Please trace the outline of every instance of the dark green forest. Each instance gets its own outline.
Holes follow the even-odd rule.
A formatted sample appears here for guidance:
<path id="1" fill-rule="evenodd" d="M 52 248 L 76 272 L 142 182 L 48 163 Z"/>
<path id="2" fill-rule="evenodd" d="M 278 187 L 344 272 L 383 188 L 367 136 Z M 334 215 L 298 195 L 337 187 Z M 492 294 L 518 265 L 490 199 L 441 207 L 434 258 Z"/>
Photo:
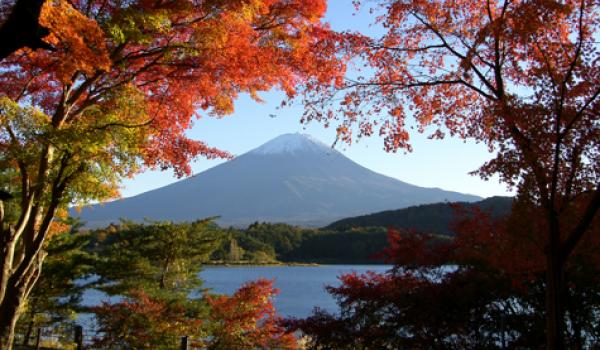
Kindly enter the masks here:
<path id="1" fill-rule="evenodd" d="M 438 203 L 415 206 L 401 209 L 384 211 L 366 215 L 341 219 L 326 226 L 325 229 L 339 231 L 347 230 L 356 227 L 368 227 L 377 226 L 390 227 L 398 229 L 415 229 L 419 231 L 434 233 L 445 235 L 454 235 L 455 233 L 452 228 L 452 224 L 457 218 L 457 214 L 477 208 L 489 214 L 494 217 L 506 216 L 510 211 L 513 200 L 511 197 L 490 197 L 478 202 L 472 203 L 460 202 L 462 203 Z"/>
<path id="2" fill-rule="evenodd" d="M 417 206 L 339 220 L 323 228 L 305 228 L 279 223 L 262 223 L 256 222 L 243 229 L 230 228 L 224 230 L 220 244 L 210 258 L 213 262 L 223 262 L 272 263 L 276 262 L 293 263 L 338 263 L 343 264 L 366 263 L 384 263 L 383 259 L 377 256 L 388 244 L 388 229 L 391 228 L 433 235 L 444 242 L 454 235 L 452 224 L 462 217 L 472 215 L 472 209 L 478 209 L 494 217 L 508 215 L 512 202 L 512 198 L 504 197 L 492 197 L 476 203 L 441 203 Z"/>
<path id="3" fill-rule="evenodd" d="M 241 260 L 253 263 L 283 262 L 288 263 L 369 263 L 383 262 L 373 256 L 384 248 L 387 243 L 387 230 L 382 227 L 359 228 L 342 231 L 303 228 L 284 224 L 256 223 L 251 225 L 246 229 L 228 229 L 226 238 L 220 248 L 213 253 L 211 257 L 213 261 L 234 262 L 236 256 L 235 249 L 239 249 L 242 253 L 237 256 Z"/>
<path id="4" fill-rule="evenodd" d="M 344 264 L 367 263 L 385 263 L 378 254 L 388 245 L 388 229 L 391 228 L 432 235 L 443 242 L 454 235 L 453 222 L 464 216 L 470 216 L 474 207 L 494 217 L 505 215 L 510 211 L 512 198 L 494 197 L 475 203 L 442 203 L 418 206 L 343 219 L 322 228 L 305 228 L 282 223 L 255 222 L 246 228 L 222 228 L 208 220 L 208 226 L 213 242 L 212 253 L 204 255 L 200 262 L 216 264 L 262 264 L 285 263 L 333 263 Z M 112 245 L 116 235 L 110 234 L 120 231 L 120 225 L 113 225 L 106 228 L 93 231 L 92 235 L 96 249 L 104 245 Z M 132 225 L 124 221 L 121 225 Z"/>

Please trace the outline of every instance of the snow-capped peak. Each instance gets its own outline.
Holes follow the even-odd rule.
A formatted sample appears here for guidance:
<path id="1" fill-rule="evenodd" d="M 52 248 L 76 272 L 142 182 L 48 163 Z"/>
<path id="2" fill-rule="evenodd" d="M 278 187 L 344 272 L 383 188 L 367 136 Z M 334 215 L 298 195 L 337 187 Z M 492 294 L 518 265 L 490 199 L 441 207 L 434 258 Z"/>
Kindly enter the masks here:
<path id="1" fill-rule="evenodd" d="M 281 135 L 273 139 L 251 151 L 248 153 L 255 154 L 259 154 L 263 155 L 268 154 L 274 154 L 291 153 L 291 154 L 307 152 L 325 152 L 329 153 L 332 152 L 331 147 L 309 135 L 298 133 L 290 133 Z"/>

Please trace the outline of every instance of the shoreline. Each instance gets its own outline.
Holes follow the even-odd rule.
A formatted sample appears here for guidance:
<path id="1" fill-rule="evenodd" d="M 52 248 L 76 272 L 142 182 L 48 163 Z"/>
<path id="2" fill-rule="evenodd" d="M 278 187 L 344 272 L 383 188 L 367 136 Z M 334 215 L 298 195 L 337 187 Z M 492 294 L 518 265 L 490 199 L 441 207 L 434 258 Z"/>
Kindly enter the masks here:
<path id="1" fill-rule="evenodd" d="M 316 263 L 287 262 L 268 262 L 260 263 L 262 262 L 240 261 L 236 262 L 214 261 L 210 261 L 201 264 L 204 266 L 213 266 L 228 267 L 249 266 L 247 267 L 254 266 L 304 266 L 309 267 L 314 266 L 314 267 L 323 265 L 322 264 Z"/>
<path id="2" fill-rule="evenodd" d="M 202 263 L 203 266 L 212 267 L 210 266 L 221 267 L 253 267 L 251 266 L 260 267 L 276 266 L 303 267 L 317 267 L 327 265 L 374 265 L 379 265 L 383 266 L 390 265 L 392 264 L 377 262 L 370 262 L 360 261 L 356 262 L 340 261 L 331 261 L 309 262 L 281 262 L 277 261 L 260 263 L 262 262 L 240 261 L 236 262 L 216 261 L 211 261 Z"/>

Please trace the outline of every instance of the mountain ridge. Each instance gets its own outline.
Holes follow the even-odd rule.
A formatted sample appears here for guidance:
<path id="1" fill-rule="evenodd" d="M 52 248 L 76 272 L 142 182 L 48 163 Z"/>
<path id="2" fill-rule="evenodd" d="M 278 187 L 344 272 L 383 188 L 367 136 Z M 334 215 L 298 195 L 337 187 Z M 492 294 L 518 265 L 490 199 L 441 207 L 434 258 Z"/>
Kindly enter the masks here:
<path id="1" fill-rule="evenodd" d="M 476 208 L 494 217 L 498 217 L 508 215 L 511 210 L 514 197 L 494 196 L 475 202 L 452 202 L 424 204 L 393 210 L 389 210 L 353 217 L 346 218 L 330 223 L 322 228 L 328 230 L 343 231 L 358 227 L 381 227 L 401 229 L 415 229 L 423 232 L 447 235 L 455 235 L 451 228 L 451 224 L 459 218 L 454 208 L 460 206 L 466 209 L 472 209 Z"/>
<path id="2" fill-rule="evenodd" d="M 169 185 L 134 196 L 84 208 L 78 216 L 90 227 L 104 226 L 116 221 L 121 217 L 136 221 L 146 218 L 153 220 L 187 221 L 212 216 L 221 216 L 216 222 L 224 226 L 245 226 L 256 221 L 282 222 L 298 225 L 319 227 L 342 218 L 421 204 L 445 201 L 477 201 L 482 197 L 431 188 L 418 187 L 372 171 L 356 163 L 331 147 L 300 134 L 284 134 L 229 161 L 188 178 Z"/>

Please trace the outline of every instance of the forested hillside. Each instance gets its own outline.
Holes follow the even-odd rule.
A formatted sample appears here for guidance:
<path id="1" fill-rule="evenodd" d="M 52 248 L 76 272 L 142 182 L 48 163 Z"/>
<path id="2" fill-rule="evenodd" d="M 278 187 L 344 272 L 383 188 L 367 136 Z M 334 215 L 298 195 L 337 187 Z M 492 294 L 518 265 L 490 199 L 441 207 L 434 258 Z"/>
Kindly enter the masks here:
<path id="1" fill-rule="evenodd" d="M 383 259 L 375 257 L 388 245 L 388 227 L 411 231 L 415 234 L 424 233 L 436 236 L 442 240 L 447 240 L 453 233 L 450 226 L 464 214 L 469 215 L 472 209 L 477 208 L 495 217 L 509 214 L 512 198 L 494 197 L 473 204 L 465 203 L 443 203 L 417 206 L 399 210 L 383 212 L 341 220 L 323 228 L 307 228 L 281 223 L 264 223 L 255 222 L 244 229 L 234 228 L 221 228 L 213 223 L 208 226 L 215 243 L 211 253 L 202 261 L 206 263 L 241 263 L 260 264 L 281 262 L 290 263 L 382 263 Z M 112 235 L 107 231 L 121 231 L 118 225 L 105 230 L 97 230 L 92 240 L 103 245 L 112 244 Z M 178 227 L 187 225 L 183 223 L 174 226 Z"/>
<path id="2" fill-rule="evenodd" d="M 336 231 L 320 229 L 303 228 L 286 224 L 256 223 L 245 229 L 231 229 L 224 231 L 220 245 L 211 256 L 211 262 L 236 263 L 273 263 L 277 262 L 292 263 L 375 263 L 384 261 L 373 257 L 387 245 L 387 231 L 384 227 L 360 228 L 344 231 Z"/>
<path id="3" fill-rule="evenodd" d="M 421 231 L 447 235 L 453 235 L 454 233 L 451 228 L 451 224 L 456 218 L 457 210 L 478 208 L 483 211 L 488 213 L 495 217 L 505 215 L 509 213 L 513 200 L 511 197 L 491 197 L 475 203 L 468 203 L 464 202 L 458 203 L 439 203 L 415 206 L 402 209 L 384 211 L 362 216 L 347 218 L 334 222 L 324 228 L 330 230 L 342 231 L 357 227 L 366 227 L 377 226 L 390 227 L 402 229 L 414 229 Z"/>

